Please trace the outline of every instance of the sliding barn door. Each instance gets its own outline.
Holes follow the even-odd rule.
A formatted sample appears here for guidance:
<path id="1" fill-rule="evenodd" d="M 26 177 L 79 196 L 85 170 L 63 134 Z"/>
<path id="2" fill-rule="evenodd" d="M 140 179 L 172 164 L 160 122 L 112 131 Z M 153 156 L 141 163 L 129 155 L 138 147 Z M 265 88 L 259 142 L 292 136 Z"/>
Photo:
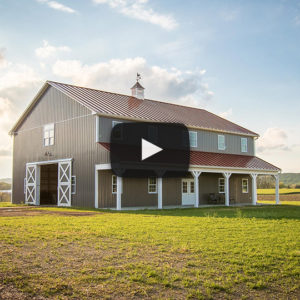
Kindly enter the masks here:
<path id="1" fill-rule="evenodd" d="M 71 166 L 72 162 L 70 161 L 66 161 L 68 162 L 59 162 L 58 167 L 58 206 L 71 206 Z"/>
<path id="2" fill-rule="evenodd" d="M 38 165 L 34 164 L 32 165 L 27 165 L 26 168 L 26 180 L 25 185 L 26 183 L 25 194 L 25 203 L 28 204 L 35 205 L 39 205 L 40 203 L 39 199 L 40 193 L 39 189 L 40 185 L 39 183 L 40 181 L 40 168 Z"/>

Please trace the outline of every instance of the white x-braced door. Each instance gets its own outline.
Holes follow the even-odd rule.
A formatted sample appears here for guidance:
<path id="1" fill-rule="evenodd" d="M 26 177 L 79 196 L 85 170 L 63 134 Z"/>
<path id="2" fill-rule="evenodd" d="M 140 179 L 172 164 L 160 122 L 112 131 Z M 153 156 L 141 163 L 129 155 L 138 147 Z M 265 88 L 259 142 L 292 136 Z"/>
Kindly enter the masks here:
<path id="1" fill-rule="evenodd" d="M 71 166 L 72 162 L 70 161 L 66 161 L 68 162 L 59 162 L 58 167 L 58 206 L 71 206 Z"/>
<path id="2" fill-rule="evenodd" d="M 35 205 L 39 205 L 39 179 L 40 181 L 39 174 L 39 166 L 35 164 L 31 165 L 27 165 L 26 168 L 26 180 L 25 185 L 26 183 L 25 194 L 25 203 L 28 204 Z"/>

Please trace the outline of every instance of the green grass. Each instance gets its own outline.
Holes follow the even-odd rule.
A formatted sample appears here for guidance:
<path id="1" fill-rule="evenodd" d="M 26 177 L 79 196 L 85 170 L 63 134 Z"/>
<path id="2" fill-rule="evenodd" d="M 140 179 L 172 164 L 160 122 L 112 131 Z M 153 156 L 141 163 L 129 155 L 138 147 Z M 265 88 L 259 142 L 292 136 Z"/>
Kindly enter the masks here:
<path id="1" fill-rule="evenodd" d="M 296 194 L 300 193 L 300 189 L 295 189 L 283 188 L 279 190 L 279 193 L 282 194 Z M 274 194 L 275 196 L 275 189 L 257 189 L 257 194 L 265 195 L 269 194 L 272 195 Z"/>
<path id="2" fill-rule="evenodd" d="M 100 211 L 90 210 L 95 214 L 87 216 L 72 216 L 57 214 L 63 212 L 88 212 L 81 209 L 43 208 L 45 215 L 9 217 L 0 217 L 0 299 L 1 297 L 1 285 L 30 298 L 39 295 L 50 298 L 63 299 L 76 298 L 80 299 L 121 298 L 216 299 L 245 299 L 249 298 L 266 299 L 295 299 L 299 298 L 300 252 L 300 206 L 281 205 L 277 206 L 243 207 L 239 208 L 214 208 L 134 211 Z M 37 209 L 31 208 L 32 213 Z"/>
<path id="3" fill-rule="evenodd" d="M 13 204 L 10 202 L 0 202 L 0 207 L 10 207 L 19 206 L 15 204 Z"/>

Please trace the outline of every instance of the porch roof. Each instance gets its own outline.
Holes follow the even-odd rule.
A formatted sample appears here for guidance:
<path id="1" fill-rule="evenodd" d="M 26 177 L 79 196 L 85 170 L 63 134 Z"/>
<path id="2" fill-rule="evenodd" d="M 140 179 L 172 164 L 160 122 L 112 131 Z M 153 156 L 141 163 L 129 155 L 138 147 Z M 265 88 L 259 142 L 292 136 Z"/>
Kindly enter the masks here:
<path id="1" fill-rule="evenodd" d="M 211 167 L 215 167 L 234 168 L 259 170 L 268 171 L 273 171 L 277 172 L 282 171 L 277 167 L 255 156 L 242 155 L 219 153 L 210 152 L 194 151 L 190 151 L 190 165 L 194 166 Z M 99 144 L 101 145 L 109 151 L 110 151 L 110 143 L 104 143 L 100 142 Z"/>

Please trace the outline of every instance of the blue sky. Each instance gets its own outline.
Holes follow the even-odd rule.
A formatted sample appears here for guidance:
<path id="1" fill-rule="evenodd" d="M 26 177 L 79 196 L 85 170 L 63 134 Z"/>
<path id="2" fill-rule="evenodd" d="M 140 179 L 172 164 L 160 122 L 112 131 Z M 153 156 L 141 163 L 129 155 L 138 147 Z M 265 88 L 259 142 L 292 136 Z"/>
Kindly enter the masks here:
<path id="1" fill-rule="evenodd" d="M 257 142 L 257 155 L 281 167 L 284 172 L 300 172 L 300 124 L 299 119 L 300 103 L 300 1 L 243 1 L 111 0 L 61 0 L 57 1 L 43 0 L 0 0 L 0 177 L 11 177 L 11 140 L 6 133 L 46 79 L 83 85 L 116 92 L 129 93 L 129 88 L 134 82 L 136 72 L 140 72 L 143 78 L 142 82 L 146 89 L 146 97 L 205 108 L 262 135 Z"/>

